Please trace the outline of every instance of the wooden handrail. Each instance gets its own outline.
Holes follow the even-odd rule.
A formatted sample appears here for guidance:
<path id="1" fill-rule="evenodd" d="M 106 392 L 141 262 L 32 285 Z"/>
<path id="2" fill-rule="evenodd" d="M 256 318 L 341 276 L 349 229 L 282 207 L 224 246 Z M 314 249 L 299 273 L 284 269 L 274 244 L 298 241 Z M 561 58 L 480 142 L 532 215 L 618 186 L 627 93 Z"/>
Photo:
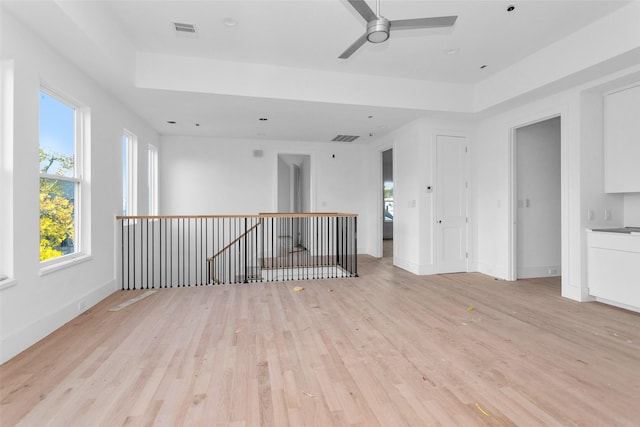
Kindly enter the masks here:
<path id="1" fill-rule="evenodd" d="M 267 217 L 288 218 L 313 217 L 357 217 L 358 214 L 347 213 L 325 212 L 309 212 L 299 213 L 260 213 L 259 216 L 263 218 Z"/>
<path id="2" fill-rule="evenodd" d="M 120 215 L 116 216 L 116 220 L 129 219 L 187 219 L 226 218 L 264 218 L 268 217 L 287 218 L 310 217 L 357 217 L 359 214 L 346 213 L 324 212 L 311 212 L 307 213 L 264 213 L 249 215 L 180 215 L 159 215 L 151 216 L 147 215 L 123 216 Z"/>
<path id="3" fill-rule="evenodd" d="M 218 256 L 229 248 L 252 231 L 262 224 L 262 219 L 260 219 L 260 221 L 255 224 L 250 228 L 235 239 L 211 257 L 207 259 L 207 261 L 211 261 L 213 260 Z"/>
<path id="4" fill-rule="evenodd" d="M 223 218 L 259 218 L 259 215 L 167 215 L 145 216 L 138 215 L 134 216 L 123 216 L 120 215 L 116 216 L 116 220 L 129 219 L 194 219 Z"/>

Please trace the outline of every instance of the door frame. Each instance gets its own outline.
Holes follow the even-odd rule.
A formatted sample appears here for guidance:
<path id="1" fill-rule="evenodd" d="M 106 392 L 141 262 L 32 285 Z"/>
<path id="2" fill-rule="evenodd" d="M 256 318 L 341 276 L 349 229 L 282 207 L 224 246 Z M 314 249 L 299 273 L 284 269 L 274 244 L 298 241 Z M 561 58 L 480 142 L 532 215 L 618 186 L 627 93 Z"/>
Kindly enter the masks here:
<path id="1" fill-rule="evenodd" d="M 316 212 L 316 174 L 315 155 L 308 151 L 285 150 L 283 151 L 279 151 L 275 153 L 274 162 L 274 183 L 275 189 L 273 195 L 273 212 L 278 212 L 279 181 L 278 172 L 278 161 L 280 156 L 308 156 L 309 158 L 309 203 L 309 212 Z M 293 204 L 292 195 L 292 189 L 290 186 L 290 204 Z"/>
<path id="2" fill-rule="evenodd" d="M 376 172 L 376 192 L 376 237 L 375 252 L 374 256 L 381 259 L 383 256 L 384 223 L 383 212 L 381 208 L 384 204 L 383 160 L 383 153 L 391 148 L 394 152 L 393 159 L 393 169 L 394 191 L 395 194 L 396 162 L 395 143 L 379 147 L 377 153 L 377 158 L 378 166 Z M 395 226 L 393 239 L 395 243 Z"/>
<path id="3" fill-rule="evenodd" d="M 540 116 L 536 118 L 513 125 L 509 129 L 509 165 L 508 212 L 508 240 L 507 281 L 515 281 L 518 279 L 517 268 L 517 220 L 518 216 L 517 195 L 517 130 L 524 127 L 528 126 L 558 117 L 560 118 L 561 183 L 561 195 L 565 195 L 565 180 L 564 176 L 565 166 L 565 158 L 564 151 L 565 141 L 563 121 L 563 115 L 560 111 Z M 565 197 L 561 197 L 561 238 L 562 242 L 561 255 L 561 272 L 562 278 L 565 274 L 565 270 L 564 266 L 565 260 L 565 233 L 564 218 L 566 210 L 564 201 Z"/>
<path id="4" fill-rule="evenodd" d="M 472 256 L 471 251 L 471 216 L 470 193 L 471 189 L 470 178 L 470 162 L 469 157 L 471 153 L 471 139 L 467 134 L 456 132 L 438 132 L 434 133 L 433 153 L 434 174 L 433 179 L 435 186 L 433 205 L 433 227 L 434 233 L 432 254 L 436 274 L 441 274 L 442 267 L 440 254 L 442 242 L 441 235 L 437 224 L 440 206 L 439 205 L 440 191 L 438 179 L 439 170 L 441 166 L 438 161 L 438 137 L 452 137 L 464 139 L 466 148 L 464 162 L 466 187 L 464 200 L 467 220 L 465 226 L 465 243 L 467 256 L 466 259 L 465 272 L 470 271 L 471 259 Z"/>

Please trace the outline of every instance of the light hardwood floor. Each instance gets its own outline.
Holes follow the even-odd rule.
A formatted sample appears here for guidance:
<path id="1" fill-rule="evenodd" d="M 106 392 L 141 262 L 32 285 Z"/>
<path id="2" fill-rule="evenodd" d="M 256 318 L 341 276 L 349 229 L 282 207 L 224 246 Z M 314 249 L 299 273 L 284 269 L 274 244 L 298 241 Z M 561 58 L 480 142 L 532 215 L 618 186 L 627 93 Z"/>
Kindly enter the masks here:
<path id="1" fill-rule="evenodd" d="M 631 426 L 640 424 L 640 315 L 597 303 L 579 303 L 561 298 L 558 279 L 503 282 L 477 273 L 418 277 L 391 266 L 389 258 L 376 259 L 362 255 L 359 266 L 360 278 L 351 279 L 217 286 L 162 290 L 117 312 L 108 310 L 142 293 L 138 291 L 116 293 L 25 352 L 0 367 L 1 426 L 109 426 L 113 425 L 204 426 L 371 426 L 494 425 Z M 305 286 L 302 292 L 293 291 L 294 286 Z"/>

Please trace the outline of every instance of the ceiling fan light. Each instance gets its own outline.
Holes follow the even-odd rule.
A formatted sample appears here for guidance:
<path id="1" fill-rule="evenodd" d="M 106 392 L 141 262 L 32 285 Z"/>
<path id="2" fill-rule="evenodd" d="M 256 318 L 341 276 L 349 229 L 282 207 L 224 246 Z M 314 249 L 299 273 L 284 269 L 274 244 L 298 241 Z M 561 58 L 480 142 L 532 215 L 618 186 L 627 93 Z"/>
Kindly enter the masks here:
<path id="1" fill-rule="evenodd" d="M 379 18 L 368 23 L 367 28 L 367 41 L 374 43 L 380 43 L 386 41 L 389 37 L 389 32 L 390 24 L 388 20 L 383 17 L 379 17 Z"/>
<path id="2" fill-rule="evenodd" d="M 389 36 L 388 32 L 384 31 L 376 31 L 368 33 L 367 38 L 369 42 L 376 43 L 380 43 L 386 41 L 389 37 Z"/>

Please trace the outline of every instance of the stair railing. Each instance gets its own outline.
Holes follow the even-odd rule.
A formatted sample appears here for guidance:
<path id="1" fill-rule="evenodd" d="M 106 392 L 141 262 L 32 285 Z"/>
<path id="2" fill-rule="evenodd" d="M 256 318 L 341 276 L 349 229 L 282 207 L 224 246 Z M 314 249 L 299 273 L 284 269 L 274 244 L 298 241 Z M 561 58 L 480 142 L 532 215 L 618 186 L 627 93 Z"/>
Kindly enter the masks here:
<path id="1" fill-rule="evenodd" d="M 204 216 L 116 216 L 117 265 L 117 277 L 123 290 L 209 285 L 213 284 L 333 278 L 357 276 L 357 215 L 333 213 L 264 213 L 258 215 Z"/>

